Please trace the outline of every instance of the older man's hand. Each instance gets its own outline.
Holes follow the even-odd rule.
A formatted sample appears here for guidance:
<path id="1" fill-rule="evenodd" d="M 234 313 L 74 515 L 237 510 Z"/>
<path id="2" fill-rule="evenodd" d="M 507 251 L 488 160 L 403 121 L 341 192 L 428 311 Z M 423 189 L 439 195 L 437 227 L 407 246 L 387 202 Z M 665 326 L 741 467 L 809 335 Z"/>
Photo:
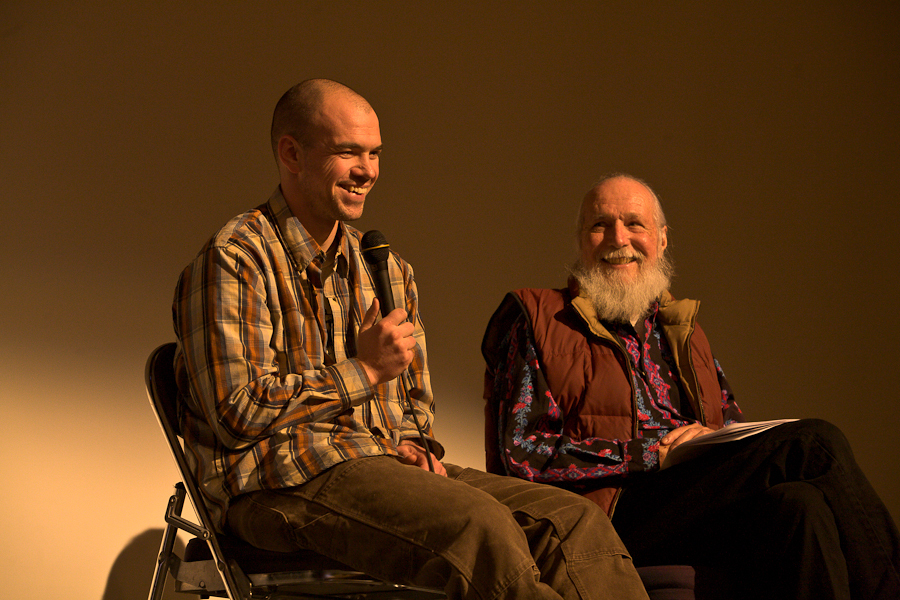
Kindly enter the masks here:
<path id="1" fill-rule="evenodd" d="M 717 430 L 698 423 L 694 423 L 689 425 L 678 428 L 670 432 L 660 440 L 659 451 L 659 459 L 660 467 L 663 467 L 667 456 L 670 451 L 679 445 L 692 439 Z"/>

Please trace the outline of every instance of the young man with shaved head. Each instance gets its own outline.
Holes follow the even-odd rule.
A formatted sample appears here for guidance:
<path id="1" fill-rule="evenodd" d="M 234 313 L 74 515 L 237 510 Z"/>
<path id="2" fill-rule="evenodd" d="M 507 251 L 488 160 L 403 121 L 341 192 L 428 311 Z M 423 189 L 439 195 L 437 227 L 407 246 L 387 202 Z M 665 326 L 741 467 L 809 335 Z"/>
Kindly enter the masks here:
<path id="1" fill-rule="evenodd" d="M 207 503 L 223 529 L 261 548 L 278 551 L 311 549 L 387 581 L 443 588 L 451 598 L 508 599 L 647 598 L 631 560 L 602 510 L 582 497 L 562 490 L 440 463 L 444 451 L 431 430 L 434 406 L 413 269 L 394 252 L 386 258 L 391 293 L 397 308 L 379 320 L 376 288 L 360 248 L 361 233 L 346 223 L 360 217 L 366 200 L 379 176 L 382 145 L 377 114 L 361 95 L 333 80 L 308 80 L 289 90 L 277 104 L 272 127 L 272 141 L 281 183 L 267 202 L 232 219 L 208 242 L 180 277 L 173 308 L 177 338 L 176 371 L 185 406 L 182 426 L 187 451 Z M 409 375 L 408 395 L 397 379 L 403 372 Z"/>

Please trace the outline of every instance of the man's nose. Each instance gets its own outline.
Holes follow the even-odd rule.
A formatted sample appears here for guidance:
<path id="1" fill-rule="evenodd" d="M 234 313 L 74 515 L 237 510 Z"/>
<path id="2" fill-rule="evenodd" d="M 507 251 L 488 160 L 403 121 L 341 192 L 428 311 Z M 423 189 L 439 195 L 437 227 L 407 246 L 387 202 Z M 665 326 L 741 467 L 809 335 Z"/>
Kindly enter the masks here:
<path id="1" fill-rule="evenodd" d="M 613 244 L 617 249 L 628 245 L 628 237 L 627 235 L 628 231 L 624 224 L 620 221 L 615 221 L 607 230 L 607 239 L 608 243 Z"/>
<path id="2" fill-rule="evenodd" d="M 373 178 L 377 172 L 377 167 L 375 162 L 376 161 L 366 155 L 362 155 L 359 159 L 357 163 L 354 167 L 355 174 L 369 178 Z"/>

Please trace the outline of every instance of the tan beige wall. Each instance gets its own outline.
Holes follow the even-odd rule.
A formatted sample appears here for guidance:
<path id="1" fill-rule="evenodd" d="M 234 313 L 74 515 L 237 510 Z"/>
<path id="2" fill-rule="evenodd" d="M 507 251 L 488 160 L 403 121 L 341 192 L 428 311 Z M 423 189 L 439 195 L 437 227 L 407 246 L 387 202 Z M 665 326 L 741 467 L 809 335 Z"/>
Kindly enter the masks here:
<path id="1" fill-rule="evenodd" d="M 654 183 L 667 208 L 679 274 L 674 291 L 703 300 L 702 320 L 749 419 L 822 416 L 840 425 L 854 444 L 860 462 L 896 517 L 900 517 L 896 453 L 898 241 L 900 214 L 895 187 L 898 153 L 898 13 L 894 3 L 785 3 L 539 2 L 482 3 L 362 2 L 89 3 L 13 1 L 0 4 L 0 197 L 3 203 L 0 385 L 4 493 L 0 494 L 0 596 L 7 598 L 143 598 L 166 499 L 176 476 L 144 396 L 141 370 L 149 349 L 172 338 L 169 304 L 176 276 L 210 233 L 236 212 L 265 200 L 277 181 L 266 135 L 271 111 L 281 92 L 301 79 L 318 75 L 343 81 L 367 96 L 380 114 L 385 147 L 382 176 L 359 227 L 380 229 L 417 270 L 439 411 L 438 426 L 452 462 L 482 465 L 480 338 L 490 314 L 508 288 L 562 284 L 577 200 L 600 173 L 627 170 Z"/>

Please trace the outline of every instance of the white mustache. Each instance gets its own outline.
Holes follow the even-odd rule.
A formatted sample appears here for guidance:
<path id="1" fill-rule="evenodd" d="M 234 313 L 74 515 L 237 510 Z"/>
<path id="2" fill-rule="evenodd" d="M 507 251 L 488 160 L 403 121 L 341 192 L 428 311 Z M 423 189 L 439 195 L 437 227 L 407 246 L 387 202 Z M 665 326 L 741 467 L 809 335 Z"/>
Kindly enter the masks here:
<path id="1" fill-rule="evenodd" d="M 639 252 L 625 249 L 618 249 L 609 251 L 599 256 L 599 260 L 618 259 L 632 259 L 641 264 L 646 259 L 645 255 Z"/>

